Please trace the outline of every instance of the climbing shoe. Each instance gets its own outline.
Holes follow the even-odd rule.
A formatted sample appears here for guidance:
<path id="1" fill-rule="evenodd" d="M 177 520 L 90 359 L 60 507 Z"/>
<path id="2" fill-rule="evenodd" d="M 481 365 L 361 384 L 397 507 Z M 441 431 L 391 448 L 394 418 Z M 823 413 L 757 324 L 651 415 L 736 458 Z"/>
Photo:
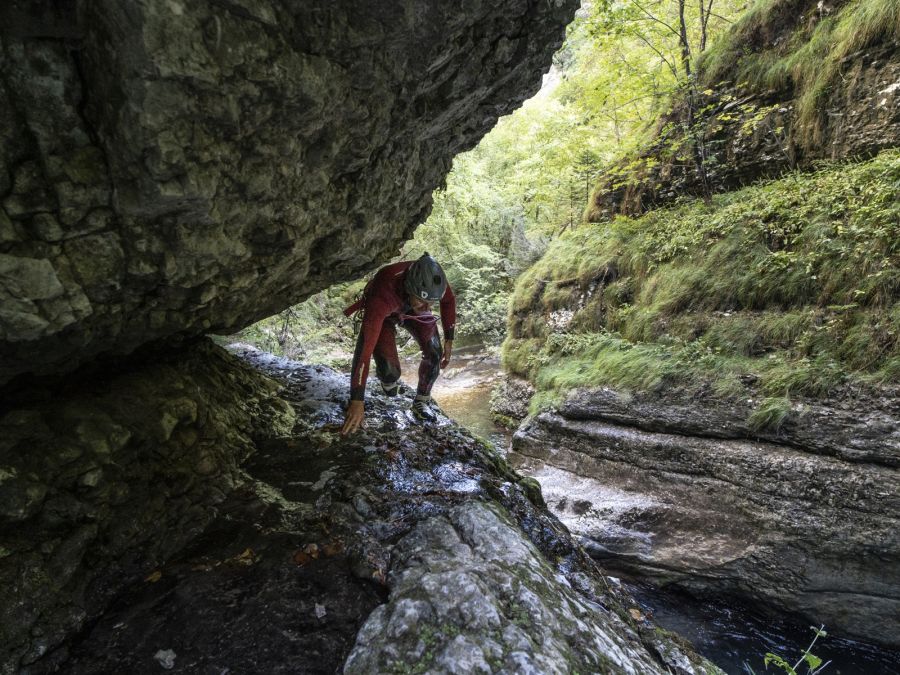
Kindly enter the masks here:
<path id="1" fill-rule="evenodd" d="M 385 396 L 389 397 L 393 397 L 397 395 L 399 388 L 399 381 L 389 382 L 385 382 L 381 381 L 381 386 Z"/>
<path id="2" fill-rule="evenodd" d="M 431 396 L 422 396 L 417 394 L 412 405 L 412 414 L 418 419 L 427 422 L 433 422 L 437 420 L 437 414 L 431 404 Z"/>

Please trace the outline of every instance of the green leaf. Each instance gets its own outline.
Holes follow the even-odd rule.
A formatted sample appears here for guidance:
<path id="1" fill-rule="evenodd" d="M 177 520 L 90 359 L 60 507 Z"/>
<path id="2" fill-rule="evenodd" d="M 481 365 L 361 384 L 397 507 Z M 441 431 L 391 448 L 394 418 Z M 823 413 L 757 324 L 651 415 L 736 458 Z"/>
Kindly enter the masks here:
<path id="1" fill-rule="evenodd" d="M 797 675 L 797 674 L 793 667 L 779 655 L 772 653 L 766 653 L 764 660 L 764 664 L 768 669 L 768 665 L 771 663 L 781 668 L 790 675 Z"/>
<path id="2" fill-rule="evenodd" d="M 822 663 L 822 659 L 811 653 L 806 653 L 804 656 L 804 660 L 808 663 L 810 670 L 814 670 L 818 668 Z"/>

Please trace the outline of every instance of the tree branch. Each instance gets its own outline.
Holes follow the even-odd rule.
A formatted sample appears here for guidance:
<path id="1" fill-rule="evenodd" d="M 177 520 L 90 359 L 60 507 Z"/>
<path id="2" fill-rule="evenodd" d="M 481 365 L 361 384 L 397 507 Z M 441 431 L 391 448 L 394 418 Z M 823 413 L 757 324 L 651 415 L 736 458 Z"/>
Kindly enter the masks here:
<path id="1" fill-rule="evenodd" d="M 635 0 L 630 0 L 632 4 L 636 7 L 651 20 L 663 26 L 671 32 L 677 37 L 681 35 L 672 25 L 655 16 L 646 9 Z"/>
<path id="2" fill-rule="evenodd" d="M 645 38 L 639 34 L 635 35 L 650 48 L 653 52 L 657 54 L 660 58 L 669 68 L 677 80 L 678 77 L 677 67 L 672 64 L 661 51 L 660 51 Z"/>

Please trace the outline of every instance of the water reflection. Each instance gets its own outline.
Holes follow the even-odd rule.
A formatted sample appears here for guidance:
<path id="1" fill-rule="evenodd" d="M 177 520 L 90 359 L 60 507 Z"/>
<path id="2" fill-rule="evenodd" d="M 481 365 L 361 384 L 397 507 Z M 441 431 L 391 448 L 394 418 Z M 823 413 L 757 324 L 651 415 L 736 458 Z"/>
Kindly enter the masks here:
<path id="1" fill-rule="evenodd" d="M 491 390 L 501 374 L 499 358 L 486 353 L 480 348 L 464 348 L 455 351 L 449 367 L 443 371 L 433 387 L 432 396 L 448 416 L 471 432 L 491 442 L 501 450 L 505 450 L 512 434 L 494 423 L 489 410 Z M 419 356 L 401 359 L 401 380 L 412 388 L 416 387 Z"/>
<path id="2" fill-rule="evenodd" d="M 663 590 L 646 584 L 625 582 L 624 586 L 637 601 L 642 611 L 662 627 L 675 632 L 691 641 L 697 650 L 730 674 L 746 672 L 744 664 L 748 663 L 758 675 L 766 672 L 763 662 L 766 652 L 773 652 L 781 655 L 793 664 L 797 661 L 814 636 L 808 622 L 783 614 L 771 616 L 737 602 L 732 598 L 715 598 L 699 599 L 685 594 Z M 834 633 L 818 640 L 811 653 L 831 663 L 823 672 L 832 675 L 900 675 L 900 652 L 879 648 L 871 645 L 842 638 Z"/>

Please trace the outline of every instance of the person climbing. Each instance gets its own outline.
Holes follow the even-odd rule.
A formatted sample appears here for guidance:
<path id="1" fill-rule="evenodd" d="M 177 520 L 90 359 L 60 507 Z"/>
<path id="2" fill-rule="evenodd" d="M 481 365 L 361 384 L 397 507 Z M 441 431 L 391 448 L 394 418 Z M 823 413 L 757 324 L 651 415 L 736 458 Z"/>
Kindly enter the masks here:
<path id="1" fill-rule="evenodd" d="M 364 397 L 370 359 L 374 355 L 377 377 L 386 396 L 395 396 L 399 388 L 400 367 L 396 343 L 396 326 L 402 326 L 415 338 L 423 354 L 419 367 L 417 392 L 411 408 L 415 416 L 426 421 L 435 421 L 436 415 L 430 404 L 430 391 L 441 370 L 447 366 L 451 357 L 456 315 L 455 298 L 440 264 L 426 252 L 417 260 L 394 263 L 380 269 L 366 287 L 360 299 L 343 311 L 348 317 L 360 310 L 364 312 L 353 359 L 351 374 L 350 400 L 340 434 L 347 435 L 359 429 L 364 419 Z M 439 302 L 444 339 L 443 350 L 437 327 L 437 318 L 429 311 L 433 302 Z"/>

